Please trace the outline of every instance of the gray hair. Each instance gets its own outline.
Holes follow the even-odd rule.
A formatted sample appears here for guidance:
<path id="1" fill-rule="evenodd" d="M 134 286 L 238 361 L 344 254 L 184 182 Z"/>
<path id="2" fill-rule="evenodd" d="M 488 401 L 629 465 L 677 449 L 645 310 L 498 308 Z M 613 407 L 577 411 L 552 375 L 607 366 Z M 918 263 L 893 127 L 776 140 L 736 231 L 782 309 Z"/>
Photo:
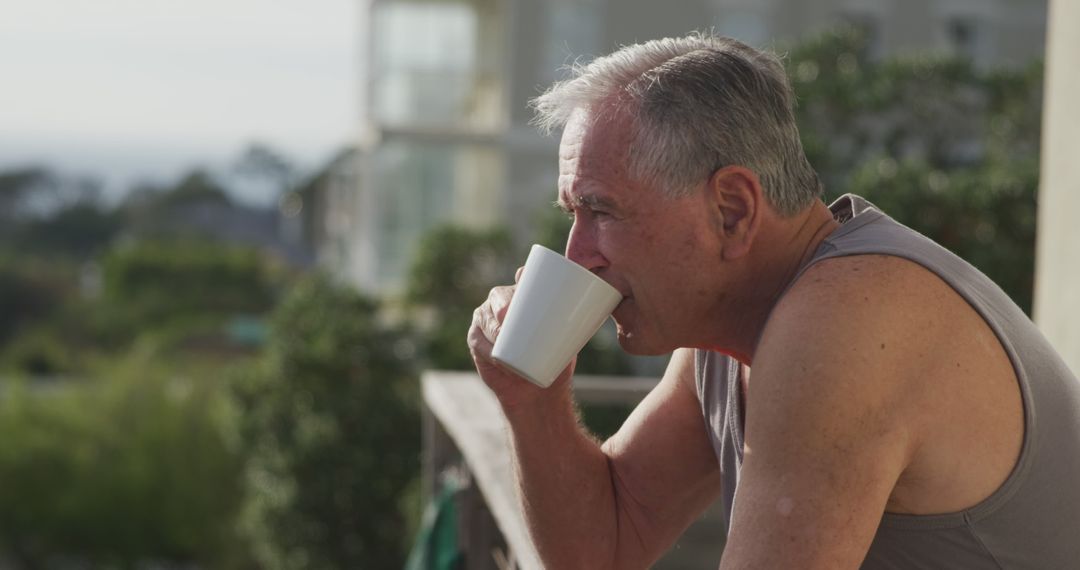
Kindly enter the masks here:
<path id="1" fill-rule="evenodd" d="M 668 38 L 627 46 L 611 54 L 571 68 L 573 77 L 557 83 L 530 103 L 537 112 L 533 122 L 545 133 L 563 127 L 577 109 L 587 110 L 594 119 L 606 113 L 626 113 L 635 119 L 626 165 L 633 179 L 658 186 L 671 196 L 684 194 L 724 166 L 741 165 L 757 173 L 767 199 L 782 215 L 790 215 L 808 206 L 823 193 L 822 185 L 805 156 L 793 114 L 794 96 L 778 56 L 752 48 L 734 39 L 695 32 L 683 38 Z"/>

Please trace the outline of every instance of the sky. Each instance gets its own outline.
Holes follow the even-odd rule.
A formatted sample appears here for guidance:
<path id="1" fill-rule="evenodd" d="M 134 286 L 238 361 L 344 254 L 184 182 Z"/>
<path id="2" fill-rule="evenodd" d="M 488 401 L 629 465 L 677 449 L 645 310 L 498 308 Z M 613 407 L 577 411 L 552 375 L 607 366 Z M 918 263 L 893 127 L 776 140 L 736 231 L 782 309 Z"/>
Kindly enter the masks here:
<path id="1" fill-rule="evenodd" d="M 223 170 L 253 140 L 270 145 L 308 171 L 329 160 L 336 150 L 349 143 L 355 129 L 355 3 L 351 0 L 0 0 L 0 170 L 31 164 L 47 164 L 69 173 L 101 177 L 114 196 L 137 181 L 168 181 L 196 164 Z"/>

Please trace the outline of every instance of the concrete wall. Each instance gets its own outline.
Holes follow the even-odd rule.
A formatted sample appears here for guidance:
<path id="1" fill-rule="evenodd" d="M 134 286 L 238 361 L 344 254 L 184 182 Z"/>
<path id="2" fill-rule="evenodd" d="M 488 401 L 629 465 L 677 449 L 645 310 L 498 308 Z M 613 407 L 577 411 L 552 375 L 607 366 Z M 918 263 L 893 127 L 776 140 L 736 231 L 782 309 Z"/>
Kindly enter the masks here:
<path id="1" fill-rule="evenodd" d="M 1080 225 L 1075 221 L 1080 212 L 1080 90 L 1080 5 L 1076 0 L 1051 0 L 1048 30 L 1042 148 L 1041 181 L 1039 201 L 1038 236 L 1035 299 L 1035 320 L 1074 371 L 1080 371 Z"/>

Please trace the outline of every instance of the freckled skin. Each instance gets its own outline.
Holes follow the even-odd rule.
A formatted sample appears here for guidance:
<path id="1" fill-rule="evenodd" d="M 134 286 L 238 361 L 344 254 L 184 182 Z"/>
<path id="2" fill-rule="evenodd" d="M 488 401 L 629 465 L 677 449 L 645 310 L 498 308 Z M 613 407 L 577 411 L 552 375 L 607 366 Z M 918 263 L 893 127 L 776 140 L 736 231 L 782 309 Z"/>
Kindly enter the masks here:
<path id="1" fill-rule="evenodd" d="M 777 501 L 777 512 L 784 516 L 790 515 L 794 507 L 794 502 L 791 498 L 787 497 L 783 497 Z"/>

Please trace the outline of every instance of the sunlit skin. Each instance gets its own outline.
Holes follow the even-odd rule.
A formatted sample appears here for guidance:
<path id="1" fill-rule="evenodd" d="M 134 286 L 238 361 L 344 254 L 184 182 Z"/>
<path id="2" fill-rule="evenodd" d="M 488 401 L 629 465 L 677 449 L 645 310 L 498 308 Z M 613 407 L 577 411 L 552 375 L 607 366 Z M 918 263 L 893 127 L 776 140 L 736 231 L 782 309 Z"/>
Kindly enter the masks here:
<path id="1" fill-rule="evenodd" d="M 564 130 L 560 149 L 558 206 L 572 215 L 574 220 L 565 255 L 613 284 L 625 297 L 613 313 L 621 346 L 632 354 L 663 354 L 680 347 L 708 348 L 732 354 L 748 365 L 752 360 L 754 343 L 777 296 L 790 281 L 804 257 L 837 225 L 821 202 L 794 217 L 783 218 L 763 202 L 761 185 L 753 171 L 736 165 L 718 170 L 685 195 L 673 198 L 630 178 L 623 160 L 632 135 L 626 117 L 595 121 L 584 110 L 574 114 Z"/>

